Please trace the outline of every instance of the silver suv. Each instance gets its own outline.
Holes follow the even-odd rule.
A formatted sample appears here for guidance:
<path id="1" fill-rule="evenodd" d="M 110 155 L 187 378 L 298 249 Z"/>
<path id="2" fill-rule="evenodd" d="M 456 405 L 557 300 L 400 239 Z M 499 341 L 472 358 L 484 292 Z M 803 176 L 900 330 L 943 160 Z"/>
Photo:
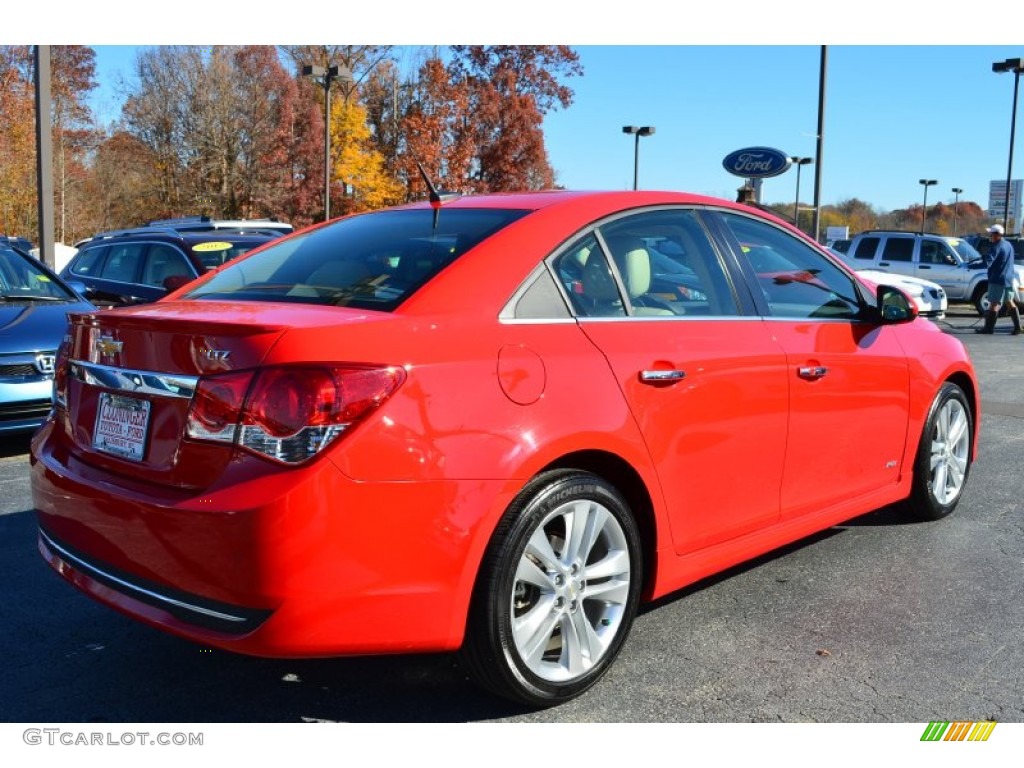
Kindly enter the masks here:
<path id="1" fill-rule="evenodd" d="M 984 315 L 988 307 L 986 266 L 979 252 L 964 239 L 939 235 L 894 231 L 868 231 L 856 235 L 844 257 L 845 261 L 856 269 L 870 269 L 922 278 L 939 284 L 945 291 L 950 303 L 972 303 L 979 315 Z M 1016 266 L 1018 299 L 1024 302 L 1024 267 Z"/>

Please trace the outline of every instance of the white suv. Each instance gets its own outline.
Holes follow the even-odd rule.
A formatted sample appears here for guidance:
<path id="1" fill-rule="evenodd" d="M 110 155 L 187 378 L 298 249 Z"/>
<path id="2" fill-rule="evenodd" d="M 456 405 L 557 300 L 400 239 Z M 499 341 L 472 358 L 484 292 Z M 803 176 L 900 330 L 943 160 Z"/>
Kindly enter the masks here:
<path id="1" fill-rule="evenodd" d="M 856 235 L 843 259 L 856 270 L 869 269 L 921 278 L 939 284 L 945 291 L 950 302 L 973 303 L 980 316 L 988 309 L 987 288 L 987 270 L 980 253 L 964 239 L 931 234 L 893 231 L 868 231 Z M 1018 299 L 1024 304 L 1024 267 L 1016 266 Z"/>

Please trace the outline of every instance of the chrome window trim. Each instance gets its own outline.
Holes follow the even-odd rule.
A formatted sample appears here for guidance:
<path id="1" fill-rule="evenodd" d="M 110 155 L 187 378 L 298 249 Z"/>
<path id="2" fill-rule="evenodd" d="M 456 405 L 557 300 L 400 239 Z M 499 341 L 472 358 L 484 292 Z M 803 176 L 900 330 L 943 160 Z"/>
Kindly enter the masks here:
<path id="1" fill-rule="evenodd" d="M 192 398 L 198 385 L 199 377 L 173 374 L 163 374 L 146 371 L 126 369 L 75 360 L 69 360 L 69 377 L 86 384 L 138 395 L 187 399 Z"/>

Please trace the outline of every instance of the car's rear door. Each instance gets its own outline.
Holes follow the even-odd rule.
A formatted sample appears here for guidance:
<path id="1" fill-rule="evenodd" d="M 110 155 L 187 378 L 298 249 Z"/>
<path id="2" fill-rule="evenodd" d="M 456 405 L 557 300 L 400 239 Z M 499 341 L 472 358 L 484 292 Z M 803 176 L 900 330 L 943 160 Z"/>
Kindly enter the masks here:
<path id="1" fill-rule="evenodd" d="M 650 452 L 665 498 L 676 552 L 682 554 L 705 548 L 774 523 L 779 516 L 779 493 L 786 442 L 788 396 L 784 353 L 761 319 L 744 310 L 743 298 L 736 293 L 725 266 L 694 211 L 682 208 L 641 212 L 600 226 L 596 235 L 581 240 L 560 256 L 559 273 L 579 317 L 579 326 L 606 357 Z M 657 242 L 668 250 L 665 240 L 672 242 L 671 251 L 691 278 L 683 290 L 673 289 L 669 273 L 642 275 L 650 255 L 647 243 Z M 613 273 L 598 240 L 611 245 Z M 624 252 L 617 243 L 631 243 Z"/>

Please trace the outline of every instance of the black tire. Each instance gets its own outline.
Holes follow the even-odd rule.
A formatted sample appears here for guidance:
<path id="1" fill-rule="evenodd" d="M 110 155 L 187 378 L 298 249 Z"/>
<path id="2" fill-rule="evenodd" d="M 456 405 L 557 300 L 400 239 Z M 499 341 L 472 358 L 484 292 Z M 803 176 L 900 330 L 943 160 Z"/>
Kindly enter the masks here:
<path id="1" fill-rule="evenodd" d="M 983 282 L 976 287 L 972 297 L 972 301 L 979 316 L 984 316 L 991 304 L 988 298 L 987 291 L 987 283 Z"/>
<path id="2" fill-rule="evenodd" d="M 576 697 L 596 683 L 616 658 L 629 632 L 638 606 L 643 571 L 641 546 L 637 526 L 623 497 L 612 485 L 589 473 L 572 470 L 557 470 L 540 475 L 525 487 L 500 520 L 483 559 L 474 594 L 461 659 L 465 669 L 479 685 L 502 697 L 533 706 L 551 706 Z M 581 528 L 567 534 L 574 519 Z"/>
<path id="3" fill-rule="evenodd" d="M 945 382 L 934 399 L 925 423 L 913 470 L 912 491 L 906 503 L 906 510 L 909 516 L 921 520 L 938 520 L 952 513 L 962 497 L 971 466 L 974 434 L 973 416 L 966 395 L 960 387 L 950 382 Z"/>

